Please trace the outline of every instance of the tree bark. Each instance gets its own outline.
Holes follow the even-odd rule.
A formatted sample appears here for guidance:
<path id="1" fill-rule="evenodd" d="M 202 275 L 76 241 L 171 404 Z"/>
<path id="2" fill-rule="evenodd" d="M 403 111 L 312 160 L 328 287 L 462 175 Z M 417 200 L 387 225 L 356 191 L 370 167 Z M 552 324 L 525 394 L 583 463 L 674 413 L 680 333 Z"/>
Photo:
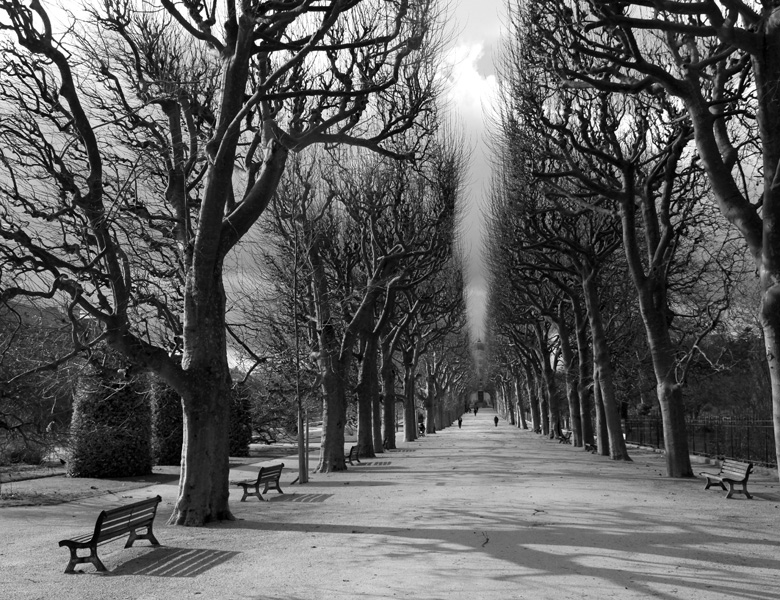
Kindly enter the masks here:
<path id="1" fill-rule="evenodd" d="M 520 386 L 520 378 L 517 376 L 515 376 L 514 381 L 514 385 L 516 398 L 518 418 L 518 422 L 522 429 L 528 429 L 528 427 L 525 416 L 525 409 Z"/>
<path id="2" fill-rule="evenodd" d="M 610 457 L 614 460 L 631 460 L 628 454 L 623 435 L 615 397 L 609 349 L 600 311 L 595 279 L 597 272 L 593 270 L 582 278 L 585 301 L 590 325 L 594 351 L 594 364 L 597 368 L 603 411 L 609 438 Z M 599 432 L 599 441 L 603 437 Z"/>
<path id="3" fill-rule="evenodd" d="M 562 357 L 565 371 L 566 391 L 570 421 L 570 428 L 572 432 L 572 445 L 575 447 L 582 447 L 583 443 L 583 437 L 580 405 L 578 391 L 578 371 L 576 367 L 574 354 L 569 339 L 570 334 L 568 326 L 562 313 L 556 321 L 560 338 Z"/>
<path id="4" fill-rule="evenodd" d="M 383 407 L 384 418 L 383 425 L 383 447 L 388 450 L 396 449 L 395 437 L 396 405 L 395 382 L 395 375 L 390 344 L 389 336 L 384 336 L 381 341 L 381 371 L 383 394 L 384 398 Z"/>
<path id="5" fill-rule="evenodd" d="M 610 456 L 610 441 L 605 413 L 603 403 L 603 397 L 600 383 L 598 366 L 593 362 L 593 393 L 596 417 L 596 431 L 597 453 L 602 456 Z"/>
<path id="6" fill-rule="evenodd" d="M 541 416 L 539 408 L 539 403 L 534 392 L 535 384 L 534 382 L 535 376 L 532 368 L 526 364 L 525 367 L 526 374 L 525 383 L 531 415 L 532 425 L 532 429 L 534 433 L 541 433 L 542 429 Z"/>
<path id="7" fill-rule="evenodd" d="M 375 458 L 374 443 L 373 413 L 374 409 L 374 394 L 378 391 L 377 378 L 377 340 L 373 332 L 373 327 L 363 328 L 363 347 L 362 358 L 358 374 L 358 382 L 356 388 L 358 411 L 358 426 L 357 443 L 360 457 Z"/>
<path id="8" fill-rule="evenodd" d="M 575 322 L 578 357 L 578 371 L 577 392 L 579 397 L 580 419 L 582 431 L 582 445 L 594 445 L 593 426 L 589 387 L 590 377 L 588 371 L 590 365 L 589 354 L 589 346 L 586 333 L 587 323 L 579 303 L 575 303 L 573 307 Z"/>
<path id="9" fill-rule="evenodd" d="M 228 507 L 229 485 L 228 479 L 229 465 L 230 379 L 227 360 L 224 316 L 226 300 L 221 271 L 217 270 L 213 275 L 213 281 L 208 291 L 193 289 L 193 278 L 188 278 L 185 303 L 183 371 L 187 374 L 189 382 L 186 392 L 182 395 L 184 419 L 182 462 L 177 501 L 168 523 L 178 525 L 199 526 L 209 522 L 234 519 Z"/>
<path id="10" fill-rule="evenodd" d="M 403 407 L 404 421 L 404 441 L 409 442 L 417 439 L 417 423 L 415 393 L 414 370 L 412 364 L 412 351 L 406 350 L 403 352 L 404 382 L 404 403 Z"/>

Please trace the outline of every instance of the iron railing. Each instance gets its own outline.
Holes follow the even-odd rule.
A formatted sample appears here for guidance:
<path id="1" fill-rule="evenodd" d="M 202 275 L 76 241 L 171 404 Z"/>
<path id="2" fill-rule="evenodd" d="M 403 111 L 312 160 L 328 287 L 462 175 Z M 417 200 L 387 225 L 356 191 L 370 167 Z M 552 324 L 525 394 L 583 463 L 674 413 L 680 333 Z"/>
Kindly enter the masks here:
<path id="1" fill-rule="evenodd" d="M 686 419 L 686 427 L 689 450 L 692 454 L 714 457 L 727 457 L 769 467 L 776 467 L 775 441 L 772 420 L 762 420 L 742 418 L 708 417 L 706 418 Z M 627 442 L 659 448 L 664 448 L 664 439 L 661 418 L 638 418 L 624 420 L 625 438 Z"/>

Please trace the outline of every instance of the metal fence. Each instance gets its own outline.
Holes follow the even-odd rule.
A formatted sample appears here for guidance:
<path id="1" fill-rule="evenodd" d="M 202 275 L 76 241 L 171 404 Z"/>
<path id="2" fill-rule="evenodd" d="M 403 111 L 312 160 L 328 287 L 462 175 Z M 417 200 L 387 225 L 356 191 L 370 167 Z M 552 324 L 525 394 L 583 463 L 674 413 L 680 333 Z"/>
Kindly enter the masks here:
<path id="1" fill-rule="evenodd" d="M 689 450 L 693 454 L 715 457 L 727 457 L 769 467 L 776 467 L 775 442 L 772 420 L 739 419 L 729 418 L 701 418 L 686 420 L 686 426 Z M 627 442 L 659 448 L 664 448 L 664 439 L 661 418 L 644 418 L 624 420 L 625 438 Z"/>

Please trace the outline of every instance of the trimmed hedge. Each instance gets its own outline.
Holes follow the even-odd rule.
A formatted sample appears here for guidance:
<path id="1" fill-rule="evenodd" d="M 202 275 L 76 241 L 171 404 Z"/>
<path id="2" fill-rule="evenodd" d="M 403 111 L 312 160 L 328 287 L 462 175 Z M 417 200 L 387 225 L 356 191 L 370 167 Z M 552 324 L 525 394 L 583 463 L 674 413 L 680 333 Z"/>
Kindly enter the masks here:
<path id="1" fill-rule="evenodd" d="M 152 417 L 152 454 L 155 465 L 181 465 L 181 458 L 183 439 L 183 411 L 180 395 L 158 378 L 152 377 L 150 387 L 150 393 Z"/>
<path id="2" fill-rule="evenodd" d="M 84 477 L 107 478 L 147 475 L 152 472 L 151 437 L 151 410 L 143 378 L 125 378 L 123 370 L 115 367 L 91 363 L 80 377 L 74 397 L 73 416 L 71 424 L 71 450 L 67 470 L 70 477 Z"/>
<path id="3" fill-rule="evenodd" d="M 249 390 L 246 386 L 239 384 L 234 384 L 231 389 L 230 424 L 229 442 L 230 446 L 230 456 L 241 457 L 249 457 L 249 445 L 251 441 L 252 434 L 251 413 L 251 399 Z"/>

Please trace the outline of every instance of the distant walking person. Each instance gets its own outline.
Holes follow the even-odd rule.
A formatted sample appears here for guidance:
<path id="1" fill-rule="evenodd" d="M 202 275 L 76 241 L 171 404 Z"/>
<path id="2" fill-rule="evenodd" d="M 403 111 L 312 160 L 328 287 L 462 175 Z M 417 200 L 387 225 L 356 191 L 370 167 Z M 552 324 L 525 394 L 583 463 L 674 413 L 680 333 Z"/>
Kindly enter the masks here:
<path id="1" fill-rule="evenodd" d="M 494 424 L 497 428 L 499 421 L 499 420 L 498 416 L 494 416 Z"/>
<path id="2" fill-rule="evenodd" d="M 458 420 L 458 425 L 459 429 L 461 428 L 462 424 L 462 417 L 459 417 Z"/>
<path id="3" fill-rule="evenodd" d="M 474 408 L 474 415 L 476 416 L 478 411 L 478 407 L 476 405 Z"/>

